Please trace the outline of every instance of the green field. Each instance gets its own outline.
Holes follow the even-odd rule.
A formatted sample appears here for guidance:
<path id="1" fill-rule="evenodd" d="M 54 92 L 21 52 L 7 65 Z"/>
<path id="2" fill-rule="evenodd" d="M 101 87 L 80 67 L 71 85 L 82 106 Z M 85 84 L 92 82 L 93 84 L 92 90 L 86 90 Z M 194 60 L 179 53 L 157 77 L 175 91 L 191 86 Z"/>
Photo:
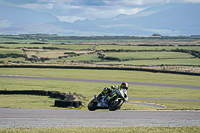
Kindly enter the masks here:
<path id="1" fill-rule="evenodd" d="M 100 62 L 101 61 L 100 57 L 99 59 L 96 53 L 94 54 L 89 54 L 83 55 L 72 57 L 65 58 L 54 60 L 46 61 L 49 62 L 54 62 L 61 61 L 72 62 L 70 61 L 79 62 L 83 62 L 83 61 L 87 62 L 91 62 L 95 61 Z"/>
<path id="2" fill-rule="evenodd" d="M 78 69 L 45 69 L 37 68 L 39 69 L 17 68 L 0 68 L 0 75 L 20 75 L 27 76 L 50 77 L 68 78 L 83 79 L 88 79 L 111 80 L 141 82 L 165 83 L 170 84 L 196 85 L 200 86 L 199 82 L 200 78 L 199 76 L 195 76 L 172 74 L 168 74 L 145 72 L 134 71 L 100 70 Z M 104 87 L 108 87 L 112 85 L 107 83 L 96 83 L 68 81 L 58 81 L 42 80 L 20 79 L 15 79 L 1 78 L 0 87 L 1 85 L 1 90 L 38 90 L 55 91 L 59 91 L 65 93 L 75 93 L 84 95 L 86 97 L 84 101 L 84 107 L 78 109 L 87 109 L 87 103 L 91 100 L 93 95 L 99 94 Z M 129 97 L 141 97 L 164 98 L 187 99 L 200 99 L 200 90 L 192 89 L 171 88 L 165 87 L 144 86 L 140 85 L 130 85 L 128 92 Z M 9 96 L 7 95 L 3 96 L 2 94 L 0 101 L 2 107 L 13 107 L 17 108 L 17 106 L 21 108 L 30 108 L 31 102 L 33 102 L 33 108 L 52 108 L 52 100 L 45 97 L 40 97 L 42 98 L 35 101 L 29 101 L 29 96 L 23 96 L 24 99 L 19 99 L 17 95 Z M 180 102 L 174 101 L 154 101 L 133 99 L 129 99 L 129 101 L 152 102 L 159 104 L 166 105 L 168 109 L 199 109 L 200 102 L 188 102 L 184 101 Z M 128 104 L 127 103 L 123 105 L 122 110 L 154 110 L 159 108 L 148 107 L 144 106 Z M 13 105 L 14 98 L 21 100 L 18 105 Z M 26 105 L 27 101 L 30 104 Z M 38 105 L 34 102 L 39 103 Z M 33 100 L 35 97 L 33 95 Z"/>
<path id="3" fill-rule="evenodd" d="M 2 48 L 4 49 L 0 48 L 0 54 L 12 54 L 10 53 L 17 54 L 24 54 L 22 50 L 20 49 L 6 49 Z"/>
<path id="4" fill-rule="evenodd" d="M 90 62 L 96 64 L 122 64 L 141 65 L 156 65 L 167 64 L 186 65 L 200 65 L 200 59 L 191 59 L 192 56 L 190 54 L 184 53 L 166 52 L 119 52 L 121 53 L 115 52 L 107 52 L 103 54 L 105 54 L 105 57 L 113 57 L 118 58 L 122 61 L 111 61 L 104 59 L 98 58 L 98 56 L 96 53 L 92 54 L 84 55 L 73 57 L 65 58 L 54 60 L 46 61 L 49 62 L 63 61 L 70 62 L 72 61 L 77 62 L 81 62 L 85 61 L 86 62 Z"/>
<path id="5" fill-rule="evenodd" d="M 38 48 L 49 47 L 61 49 L 87 49 L 85 50 L 90 49 L 92 49 L 96 46 L 94 45 L 81 45 L 75 44 L 77 45 L 73 44 L 74 45 L 70 44 L 64 44 L 66 45 L 62 44 L 56 44 L 58 45 L 52 44 L 0 44 L 0 47 L 5 48 L 15 49 L 24 48 Z"/>
<path id="6" fill-rule="evenodd" d="M 75 44 L 77 45 L 73 44 L 75 45 L 51 45 L 51 47 L 54 47 L 62 49 L 87 49 L 85 50 L 89 49 L 92 49 L 96 46 L 94 45 L 81 45 Z"/>
<path id="7" fill-rule="evenodd" d="M 159 58 L 188 58 L 193 57 L 190 54 L 184 53 L 167 52 L 119 52 L 121 53 L 115 52 L 108 52 L 110 53 L 105 53 L 105 56 L 112 57 L 116 57 L 122 60 L 131 59 L 144 59 Z"/>
<path id="8" fill-rule="evenodd" d="M 5 62 L 3 63 L 12 62 L 19 62 L 20 63 L 21 62 L 25 62 L 26 58 L 20 57 L 16 58 L 8 57 L 6 58 L 1 58 L 0 62 Z M 31 62 L 26 62 L 27 64 Z"/>
<path id="9" fill-rule="evenodd" d="M 195 50 L 200 50 L 200 46 L 174 46 L 176 45 L 172 46 L 139 46 L 129 45 L 131 46 L 127 45 L 99 45 L 97 48 L 97 50 L 108 50 L 106 49 L 110 50 L 114 49 L 118 50 L 122 49 L 127 50 L 164 50 L 162 49 L 166 50 L 179 49 Z"/>
<path id="10" fill-rule="evenodd" d="M 128 133 L 165 133 L 199 133 L 200 127 L 200 126 L 192 126 L 188 127 L 106 127 L 108 128 L 102 127 L 98 127 L 100 128 L 94 127 L 80 127 L 62 128 L 47 128 L 41 129 L 43 128 L 36 129 L 38 128 L 32 129 L 28 129 L 24 128 L 16 129 L 13 128 L 9 129 L 0 129 L 0 132 L 5 133 L 11 133 L 9 132 L 16 133 L 36 133 L 34 132 L 44 133 L 48 132 L 49 133 L 60 133 L 64 132 L 69 133 L 100 133 L 104 132 L 109 133 L 123 133 L 121 132 Z"/>
<path id="11" fill-rule="evenodd" d="M 200 46 L 178 46 L 180 47 L 174 46 L 145 46 L 111 45 L 97 45 L 97 49 L 111 49 L 119 50 L 117 49 L 124 50 L 137 50 L 134 52 L 123 52 L 125 51 L 117 52 L 109 51 L 101 53 L 105 55 L 103 59 L 97 55 L 98 51 L 87 51 L 93 49 L 96 45 L 75 45 L 61 44 L 57 45 L 53 44 L 0 44 L 0 46 L 8 48 L 0 48 L 0 53 L 3 54 L 22 54 L 22 55 L 26 54 L 28 58 L 37 57 L 38 59 L 37 61 L 25 62 L 26 58 L 9 58 L 11 57 L 4 58 L 0 58 L 1 63 L 3 64 L 15 62 L 26 64 L 31 64 L 37 62 L 37 64 L 45 64 L 43 63 L 62 65 L 66 62 L 71 63 L 75 62 L 76 63 L 80 63 L 78 62 L 84 63 L 97 64 L 110 64 L 115 65 L 113 64 L 138 65 L 163 65 L 168 66 L 173 65 L 176 67 L 187 65 L 186 68 L 190 67 L 190 71 L 195 70 L 200 71 L 192 66 L 200 65 L 200 59 L 195 57 L 189 53 L 169 51 L 157 51 L 162 49 L 168 50 L 175 49 L 180 48 L 178 49 L 193 50 L 199 50 Z M 107 57 L 115 58 L 120 61 L 112 60 L 108 60 Z M 72 55 L 65 53 L 72 52 L 76 54 Z M 46 60 L 38 60 L 41 58 L 46 58 Z M 25 47 L 24 52 L 20 49 Z M 146 50 L 144 51 L 137 51 L 138 50 Z M 51 48 L 47 50 L 46 48 Z M 155 51 L 148 51 L 153 50 Z"/>
<path id="12" fill-rule="evenodd" d="M 83 65 L 94 65 L 104 66 L 120 67 L 116 65 L 119 65 L 130 67 L 134 66 L 138 68 L 146 66 L 150 69 L 157 69 L 161 70 L 163 69 L 173 71 L 190 72 L 199 73 L 200 71 L 199 67 L 200 63 L 200 37 L 191 37 L 187 36 L 183 37 L 164 37 L 166 36 L 158 37 L 147 37 L 125 36 L 96 36 L 90 37 L 84 36 L 80 37 L 76 36 L 61 36 L 53 35 L 33 34 L 28 35 L 18 35 L 14 36 L 10 35 L 4 36 L 0 36 L 0 54 L 17 54 L 21 53 L 26 56 L 23 58 L 15 58 L 5 57 L 1 56 L 0 60 L 0 64 L 12 65 L 13 64 L 22 64 L 29 65 L 33 64 L 44 65 L 55 65 L 59 66 L 68 65 L 76 65 L 76 63 L 80 63 Z M 155 68 L 154 65 L 163 66 L 163 68 Z M 70 52 L 75 54 L 66 54 Z M 168 66 L 173 66 L 172 68 L 168 68 Z M 103 55 L 104 56 L 99 56 L 99 53 Z"/>
<path id="13" fill-rule="evenodd" d="M 176 67 L 177 63 L 179 65 L 200 65 L 200 59 L 159 59 L 157 60 L 134 60 L 119 62 L 120 61 L 116 61 L 108 62 L 110 61 L 104 62 L 98 62 L 95 64 L 117 64 L 121 65 L 123 64 L 127 65 L 125 64 L 130 65 L 163 65 L 161 64 L 166 65 L 175 65 Z"/>
<path id="14" fill-rule="evenodd" d="M 138 46 L 130 45 L 132 46 L 126 45 L 98 45 L 97 49 L 95 50 L 110 50 L 114 49 L 119 50 L 119 49 L 128 50 L 164 50 L 180 49 L 195 50 L 200 50 L 200 46 Z M 52 47 L 64 49 L 91 49 L 95 47 L 97 45 L 91 44 L 86 44 L 88 45 L 80 44 L 26 44 L 20 43 L 22 44 L 0 44 L 0 47 L 13 48 L 31 48 L 35 47 L 39 48 L 46 47 Z"/>
<path id="15" fill-rule="evenodd" d="M 21 43 L 19 44 L 0 44 L 0 47 L 9 48 L 14 49 L 27 48 L 35 48 L 33 47 L 38 48 L 39 48 L 51 46 L 50 44 L 25 44 Z"/>
<path id="16" fill-rule="evenodd" d="M 84 79 L 88 79 L 107 80 L 126 81 L 139 82 L 160 83 L 176 84 L 191 85 L 195 85 L 200 86 L 200 78 L 199 76 L 185 75 L 176 74 L 156 73 L 139 71 L 135 71 L 117 70 L 101 70 L 81 69 L 63 69 L 35 68 L 31 69 L 27 68 L 0 68 L 0 74 L 3 75 L 18 75 L 29 76 L 50 77 L 67 78 Z"/>

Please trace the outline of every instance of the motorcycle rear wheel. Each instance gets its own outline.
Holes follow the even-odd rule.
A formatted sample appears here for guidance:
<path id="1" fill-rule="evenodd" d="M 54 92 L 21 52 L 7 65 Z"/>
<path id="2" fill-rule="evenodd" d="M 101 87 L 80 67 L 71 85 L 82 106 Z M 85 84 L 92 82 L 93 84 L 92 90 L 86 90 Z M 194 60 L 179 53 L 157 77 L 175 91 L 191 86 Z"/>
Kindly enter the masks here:
<path id="1" fill-rule="evenodd" d="M 88 106 L 88 110 L 93 111 L 95 111 L 97 108 L 97 102 L 94 102 L 95 99 L 93 99 L 93 100 L 89 102 Z"/>

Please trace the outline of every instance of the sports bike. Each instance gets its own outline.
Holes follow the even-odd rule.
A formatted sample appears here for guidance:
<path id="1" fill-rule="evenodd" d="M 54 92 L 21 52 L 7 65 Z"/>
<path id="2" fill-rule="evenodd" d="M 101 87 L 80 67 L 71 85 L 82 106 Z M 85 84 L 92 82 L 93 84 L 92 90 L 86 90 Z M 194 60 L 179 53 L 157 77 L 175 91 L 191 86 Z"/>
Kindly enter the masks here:
<path id="1" fill-rule="evenodd" d="M 97 95 L 94 95 L 94 99 L 93 100 L 89 102 L 88 106 L 88 110 L 93 111 L 95 111 L 97 109 L 109 109 L 110 111 L 114 111 L 121 108 L 122 105 L 125 101 L 125 99 L 127 96 L 124 91 L 123 89 L 115 89 L 117 90 L 113 90 L 112 93 L 107 94 L 103 97 L 99 99 L 97 99 Z"/>

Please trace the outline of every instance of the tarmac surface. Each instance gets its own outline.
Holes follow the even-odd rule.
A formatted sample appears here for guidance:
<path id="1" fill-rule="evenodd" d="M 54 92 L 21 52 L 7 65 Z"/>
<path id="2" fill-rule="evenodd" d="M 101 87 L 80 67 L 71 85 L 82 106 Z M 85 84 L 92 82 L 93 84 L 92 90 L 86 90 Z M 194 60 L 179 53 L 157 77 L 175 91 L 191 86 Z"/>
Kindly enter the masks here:
<path id="1" fill-rule="evenodd" d="M 167 126 L 172 127 L 195 126 L 200 126 L 200 111 L 125 111 L 121 110 L 117 111 L 107 111 L 109 110 L 101 111 L 75 110 L 43 109 L 26 109 L 4 108 L 0 108 L 0 128 L 47 128 L 70 127 L 114 127 L 145 126 Z"/>

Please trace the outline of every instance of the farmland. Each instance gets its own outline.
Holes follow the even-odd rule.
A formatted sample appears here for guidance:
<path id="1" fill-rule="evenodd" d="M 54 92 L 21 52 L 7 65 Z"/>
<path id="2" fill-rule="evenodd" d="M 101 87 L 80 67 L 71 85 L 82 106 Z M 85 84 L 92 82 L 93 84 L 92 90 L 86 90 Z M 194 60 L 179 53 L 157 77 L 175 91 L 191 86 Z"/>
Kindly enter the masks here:
<path id="1" fill-rule="evenodd" d="M 163 37 L 161 36 L 157 37 L 153 36 L 147 37 L 125 36 L 101 36 L 87 37 L 65 36 L 50 35 L 36 34 L 31 35 L 15 35 L 0 36 L 0 64 L 3 65 L 30 65 L 63 66 L 74 66 L 107 67 L 117 67 L 141 68 L 176 71 L 199 73 L 200 71 L 200 37 L 186 37 L 182 36 L 172 37 Z"/>

